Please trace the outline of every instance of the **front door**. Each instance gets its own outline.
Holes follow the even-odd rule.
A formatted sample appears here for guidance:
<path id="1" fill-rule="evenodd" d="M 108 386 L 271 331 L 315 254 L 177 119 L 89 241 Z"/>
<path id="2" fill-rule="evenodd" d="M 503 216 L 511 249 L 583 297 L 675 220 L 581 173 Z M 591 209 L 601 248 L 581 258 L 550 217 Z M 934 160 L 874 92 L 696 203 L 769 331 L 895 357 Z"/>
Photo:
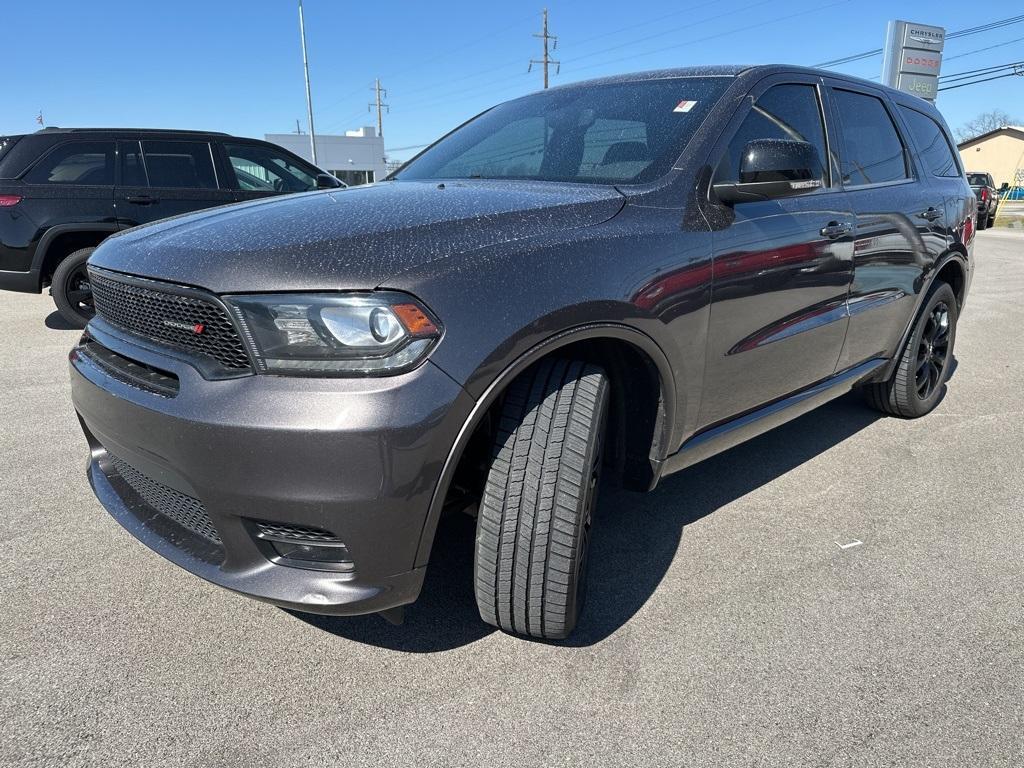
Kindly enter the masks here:
<path id="1" fill-rule="evenodd" d="M 115 194 L 118 222 L 122 227 L 130 227 L 180 214 L 234 202 L 234 194 L 219 182 L 210 146 L 207 141 L 185 140 L 142 139 L 118 141 L 119 167 L 119 179 Z"/>
<path id="2" fill-rule="evenodd" d="M 852 213 L 835 177 L 822 108 L 822 87 L 815 79 L 770 81 L 755 91 L 745 115 L 739 115 L 719 146 L 714 177 L 715 182 L 739 181 L 739 162 L 746 144 L 755 138 L 805 141 L 817 148 L 822 170 L 821 189 L 792 198 L 737 203 L 730 207 L 714 203 L 712 212 L 719 223 L 713 227 L 714 258 L 705 383 L 700 425 L 704 428 L 750 411 L 833 375 L 847 329 L 846 300 L 852 274 Z"/>

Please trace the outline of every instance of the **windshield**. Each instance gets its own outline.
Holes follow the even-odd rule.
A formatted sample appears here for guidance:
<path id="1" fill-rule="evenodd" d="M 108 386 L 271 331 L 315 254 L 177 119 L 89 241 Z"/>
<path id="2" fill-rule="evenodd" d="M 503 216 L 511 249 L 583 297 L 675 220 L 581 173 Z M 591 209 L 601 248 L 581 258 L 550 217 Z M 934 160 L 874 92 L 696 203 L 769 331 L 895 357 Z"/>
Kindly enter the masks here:
<path id="1" fill-rule="evenodd" d="M 983 186 L 987 185 L 987 175 L 979 173 L 967 173 L 969 184 L 972 186 Z"/>
<path id="2" fill-rule="evenodd" d="M 500 104 L 453 132 L 409 163 L 394 177 L 400 180 L 449 179 L 515 179 L 593 183 L 644 183 L 657 179 L 671 169 L 691 136 L 732 80 L 726 77 L 682 77 L 554 89 Z"/>

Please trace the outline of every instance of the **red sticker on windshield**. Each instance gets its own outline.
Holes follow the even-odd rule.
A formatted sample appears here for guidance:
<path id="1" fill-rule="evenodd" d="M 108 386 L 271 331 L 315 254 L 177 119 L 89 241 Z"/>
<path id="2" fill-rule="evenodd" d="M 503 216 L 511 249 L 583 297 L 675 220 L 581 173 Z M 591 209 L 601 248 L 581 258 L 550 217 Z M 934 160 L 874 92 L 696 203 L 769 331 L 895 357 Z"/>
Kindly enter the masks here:
<path id="1" fill-rule="evenodd" d="M 692 100 L 683 100 L 674 108 L 673 112 L 680 112 L 684 113 L 688 112 L 695 106 L 697 102 Z"/>

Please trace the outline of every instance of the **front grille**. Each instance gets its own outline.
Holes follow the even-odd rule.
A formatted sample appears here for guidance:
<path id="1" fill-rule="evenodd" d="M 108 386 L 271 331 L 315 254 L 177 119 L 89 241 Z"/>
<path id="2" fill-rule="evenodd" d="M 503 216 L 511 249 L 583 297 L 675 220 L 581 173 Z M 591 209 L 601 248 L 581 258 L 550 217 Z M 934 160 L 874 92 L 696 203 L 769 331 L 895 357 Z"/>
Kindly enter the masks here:
<path id="1" fill-rule="evenodd" d="M 260 522 L 256 521 L 256 525 L 258 529 L 260 538 L 273 540 L 305 541 L 331 543 L 340 543 L 340 539 L 329 532 L 320 529 L 302 526 L 279 523 Z"/>
<path id="2" fill-rule="evenodd" d="M 132 333 L 157 342 L 212 358 L 225 368 L 235 371 L 251 370 L 251 362 L 236 328 L 224 309 L 214 302 L 192 295 L 185 295 L 160 288 L 158 283 L 148 283 L 145 287 L 90 269 L 90 280 L 96 312 L 105 320 Z"/>
<path id="3" fill-rule="evenodd" d="M 218 545 L 222 545 L 222 540 L 200 501 L 187 495 L 174 490 L 152 479 L 117 457 L 108 454 L 111 462 L 117 472 L 127 485 L 153 509 L 188 530 Z"/>

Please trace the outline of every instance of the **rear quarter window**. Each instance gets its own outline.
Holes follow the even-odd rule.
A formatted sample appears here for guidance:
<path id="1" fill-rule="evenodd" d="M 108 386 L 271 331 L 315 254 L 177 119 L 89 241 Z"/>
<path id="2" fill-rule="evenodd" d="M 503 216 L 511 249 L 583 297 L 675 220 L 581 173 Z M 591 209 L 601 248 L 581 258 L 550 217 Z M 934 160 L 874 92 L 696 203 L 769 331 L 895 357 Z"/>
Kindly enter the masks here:
<path id="1" fill-rule="evenodd" d="M 114 186 L 114 162 L 115 154 L 113 141 L 72 141 L 57 146 L 45 155 L 29 170 L 24 179 L 28 184 L 78 185 L 91 186 Z"/>

